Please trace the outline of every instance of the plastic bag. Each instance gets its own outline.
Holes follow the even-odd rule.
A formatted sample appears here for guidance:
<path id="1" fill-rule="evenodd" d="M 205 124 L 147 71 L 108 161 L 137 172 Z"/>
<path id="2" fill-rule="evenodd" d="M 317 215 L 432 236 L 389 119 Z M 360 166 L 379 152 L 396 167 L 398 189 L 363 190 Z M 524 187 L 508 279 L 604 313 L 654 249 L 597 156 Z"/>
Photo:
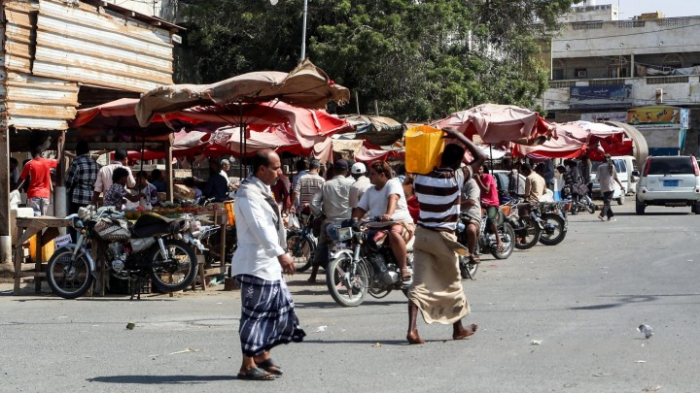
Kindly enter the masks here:
<path id="1" fill-rule="evenodd" d="M 10 192 L 10 209 L 18 209 L 19 205 L 21 202 L 21 196 L 19 190 L 14 190 Z"/>
<path id="2" fill-rule="evenodd" d="M 302 227 L 298 218 L 295 214 L 291 214 L 288 218 L 288 228 L 293 229 L 291 228 L 298 229 Z"/>

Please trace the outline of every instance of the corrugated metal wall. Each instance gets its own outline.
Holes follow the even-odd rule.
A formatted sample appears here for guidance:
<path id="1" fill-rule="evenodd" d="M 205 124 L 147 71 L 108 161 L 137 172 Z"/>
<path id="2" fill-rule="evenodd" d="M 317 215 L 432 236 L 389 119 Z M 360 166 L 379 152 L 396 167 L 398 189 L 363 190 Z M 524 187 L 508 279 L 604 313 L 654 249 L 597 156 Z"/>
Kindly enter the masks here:
<path id="1" fill-rule="evenodd" d="M 78 105 L 79 84 L 131 92 L 144 92 L 161 85 L 172 84 L 172 45 L 169 31 L 103 8 L 77 2 L 71 3 L 56 0 L 2 1 L 5 24 L 0 30 L 4 38 L 4 50 L 0 57 L 0 66 L 5 71 L 0 73 L 0 95 L 4 102 L 0 107 L 0 114 L 6 121 L 5 125 L 21 129 L 41 129 L 64 130 L 68 128 L 67 122 L 73 119 Z"/>
<path id="2" fill-rule="evenodd" d="M 59 2 L 48 0 L 40 0 L 37 26 L 36 51 L 32 72 L 36 75 L 71 80 L 91 85 L 135 91 L 147 91 L 161 85 L 172 84 L 172 48 L 170 32 L 103 9 L 98 14 L 95 7 L 82 3 L 72 7 Z"/>

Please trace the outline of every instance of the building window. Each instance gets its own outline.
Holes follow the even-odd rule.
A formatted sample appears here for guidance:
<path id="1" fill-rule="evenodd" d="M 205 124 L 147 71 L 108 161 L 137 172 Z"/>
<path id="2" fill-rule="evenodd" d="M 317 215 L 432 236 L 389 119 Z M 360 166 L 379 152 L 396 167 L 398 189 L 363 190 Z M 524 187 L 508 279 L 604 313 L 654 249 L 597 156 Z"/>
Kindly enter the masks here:
<path id="1" fill-rule="evenodd" d="M 625 78 L 629 76 L 629 64 L 626 58 L 622 57 L 617 57 L 610 60 L 609 64 L 608 77 L 611 78 Z"/>
<path id="2" fill-rule="evenodd" d="M 559 60 L 553 60 L 552 65 L 552 80 L 561 80 L 565 79 L 565 70 L 563 61 Z"/>
<path id="3" fill-rule="evenodd" d="M 575 77 L 578 78 L 587 78 L 587 69 L 585 68 L 578 68 L 576 69 L 575 70 Z"/>
<path id="4" fill-rule="evenodd" d="M 676 54 L 668 54 L 663 58 L 662 62 L 662 66 L 665 68 L 671 68 L 675 69 L 682 68 L 683 66 L 683 61 L 680 55 Z"/>

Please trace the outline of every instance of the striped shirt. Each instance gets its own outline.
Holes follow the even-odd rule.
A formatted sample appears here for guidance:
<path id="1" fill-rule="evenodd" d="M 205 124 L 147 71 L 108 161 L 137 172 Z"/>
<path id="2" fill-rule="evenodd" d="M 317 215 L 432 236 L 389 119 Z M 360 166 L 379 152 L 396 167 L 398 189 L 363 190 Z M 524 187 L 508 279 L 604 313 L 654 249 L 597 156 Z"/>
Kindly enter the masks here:
<path id="1" fill-rule="evenodd" d="M 418 175 L 414 182 L 414 190 L 420 206 L 419 226 L 438 231 L 454 231 L 460 215 L 460 198 L 465 178 L 471 178 L 471 167 L 467 166 L 462 170 L 455 170 L 448 168 L 437 168 L 427 175 Z"/>
<path id="2" fill-rule="evenodd" d="M 300 178 L 294 189 L 294 193 L 296 193 L 298 197 L 299 204 L 302 205 L 311 203 L 313 198 L 321 189 L 325 182 L 323 178 L 316 173 L 309 173 Z"/>

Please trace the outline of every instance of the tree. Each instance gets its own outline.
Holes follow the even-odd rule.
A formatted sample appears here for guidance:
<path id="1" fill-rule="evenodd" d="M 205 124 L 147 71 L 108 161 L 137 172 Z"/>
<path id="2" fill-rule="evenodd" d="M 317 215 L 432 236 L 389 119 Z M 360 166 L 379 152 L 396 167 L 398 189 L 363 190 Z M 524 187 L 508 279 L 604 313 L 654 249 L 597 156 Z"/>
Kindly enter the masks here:
<path id="1" fill-rule="evenodd" d="M 309 0 L 308 31 L 308 56 L 337 82 L 358 93 L 362 113 L 373 113 L 375 99 L 381 113 L 402 121 L 434 119 L 485 102 L 531 106 L 544 91 L 548 79 L 544 68 L 533 56 L 539 49 L 535 39 L 542 27 L 532 21 L 537 17 L 543 26 L 555 26 L 557 17 L 568 10 L 572 0 Z M 249 71 L 268 69 L 289 71 L 298 63 L 300 49 L 302 0 L 281 0 L 275 7 L 265 0 L 202 0 L 188 12 L 186 19 L 191 21 L 183 48 L 178 49 L 176 81 L 211 82 Z M 342 113 L 355 112 L 355 104 L 337 110 Z"/>

